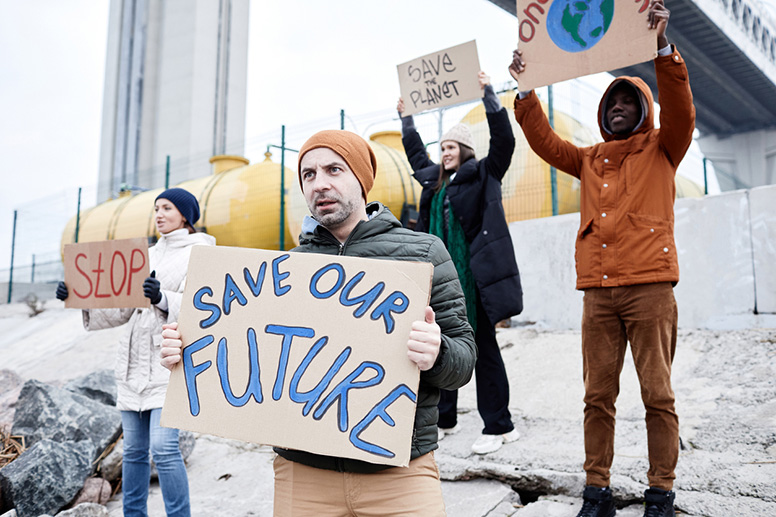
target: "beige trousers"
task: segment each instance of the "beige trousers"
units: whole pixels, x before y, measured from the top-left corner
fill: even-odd
[[[375,517],[406,516],[429,517],[445,516],[445,511],[438,468],[432,452],[410,461],[409,467],[394,467],[370,474],[345,473],[311,467],[276,456],[274,462],[275,480],[274,517]]]

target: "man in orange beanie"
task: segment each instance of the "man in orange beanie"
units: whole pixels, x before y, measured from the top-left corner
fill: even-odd
[[[649,469],[647,473],[649,487],[645,492],[645,517],[671,517],[675,516],[673,484],[679,448],[678,420],[670,378],[677,337],[677,307],[672,288],[680,278],[673,232],[676,170],[692,140],[695,116],[687,70],[679,52],[670,45],[665,35],[669,14],[662,0],[650,0],[648,26],[656,31],[658,56],[654,61],[661,107],[659,128],[655,128],[651,89],[639,78],[617,77],[606,91],[599,106],[599,123],[604,142],[580,149],[552,132],[535,93],[523,94],[515,101],[515,116],[532,148],[543,160],[581,180],[581,222],[576,241],[577,288],[584,291],[582,325],[582,348],[585,395],[584,426],[586,486],[579,517],[614,517],[616,509],[609,486],[611,466],[614,454],[615,406],[626,347],[629,341],[646,411]],[[515,51],[510,70],[517,80],[525,65],[519,51]]]
[[[394,467],[276,447],[274,516],[325,515],[371,515],[436,516],[445,514],[438,469],[433,456],[437,443],[437,407],[441,389],[458,389],[470,380],[476,360],[474,337],[466,316],[465,301],[455,267],[442,241],[433,236],[405,229],[383,204],[378,202],[366,203],[375,179],[377,164],[373,151],[362,137],[346,131],[333,130],[316,133],[301,148],[299,158],[299,181],[312,216],[304,219],[297,252],[431,262],[434,267],[430,300],[423,321],[414,321],[405,353],[421,370],[416,409],[409,467]],[[180,360],[180,334],[175,329],[167,329],[162,344],[162,364],[170,368]]]

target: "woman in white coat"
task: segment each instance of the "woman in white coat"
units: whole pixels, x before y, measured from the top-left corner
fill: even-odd
[[[215,238],[204,233],[197,233],[193,227],[201,215],[196,197],[184,189],[172,188],[161,193],[155,200],[155,223],[161,237],[154,247],[149,248],[149,261],[152,272],[143,285],[144,294],[152,303],[150,309],[92,309],[83,311],[83,323],[86,330],[97,330],[129,323],[125,334],[119,343],[115,372],[118,391],[117,405],[121,413],[124,438],[122,481],[124,517],[146,517],[150,472],[149,449],[157,469],[167,516],[188,517],[190,513],[188,479],[178,444],[178,430],[160,427],[159,420],[169,378],[169,371],[160,364],[161,325],[178,319],[191,249],[195,245],[215,245]],[[68,294],[67,286],[61,281],[57,289],[57,298],[64,300]]]

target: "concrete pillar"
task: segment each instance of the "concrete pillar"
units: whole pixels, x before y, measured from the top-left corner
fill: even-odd
[[[723,137],[716,135],[706,135],[697,139],[701,150],[705,157],[712,161],[721,190],[726,191],[776,184],[776,129],[752,131]]]
[[[244,154],[245,112],[247,92],[247,68],[249,0],[111,0],[103,112],[98,201],[113,197],[122,183],[143,188],[163,187],[166,157],[170,154],[172,162],[170,184],[208,175],[210,171],[209,158],[215,154]]]

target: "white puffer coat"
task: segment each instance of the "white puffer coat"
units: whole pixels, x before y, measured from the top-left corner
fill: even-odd
[[[142,411],[163,407],[170,372],[160,364],[160,352],[162,324],[178,320],[191,249],[195,245],[215,245],[215,238],[204,233],[189,234],[187,229],[179,229],[162,236],[154,247],[149,248],[149,261],[151,270],[155,270],[168,304],[168,312],[163,311],[153,306],[149,309],[91,309],[83,311],[84,328],[89,331],[109,328],[129,323],[127,331],[119,342],[115,371],[118,391],[117,406],[119,410]]]

